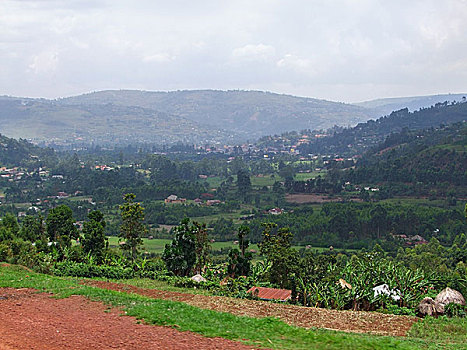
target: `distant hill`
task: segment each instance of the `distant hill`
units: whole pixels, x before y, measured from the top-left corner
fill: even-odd
[[[227,91],[205,90],[158,92],[127,90],[113,90],[96,92],[59,100],[59,105],[102,105],[111,104],[123,106],[137,106],[183,117],[194,122],[207,124],[214,128],[220,128],[242,135],[246,138],[253,139],[263,135],[281,133],[285,131],[309,129],[325,129],[337,125],[354,125],[359,122],[368,120],[371,114],[367,109],[347,104],[309,98],[298,97],[258,91]]]
[[[386,98],[367,101],[353,104],[355,105],[373,110],[375,114],[375,117],[386,115],[394,111],[407,108],[411,111],[415,111],[424,108],[432,106],[438,103],[449,102],[454,102],[452,101],[460,102],[465,101],[467,94],[439,94],[441,95],[419,96],[392,98]]]
[[[112,144],[149,143],[156,144],[212,142],[231,140],[237,140],[241,137],[233,132],[229,132],[194,122],[182,117],[142,107],[111,104],[83,104],[75,105],[42,99],[27,99],[3,97],[0,101],[0,133],[16,138],[25,138],[58,143],[83,143]]]
[[[439,103],[434,106],[410,113],[407,108],[393,112],[390,115],[382,117],[376,120],[370,120],[365,123],[360,123],[356,126],[351,128],[335,128],[333,135],[315,140],[310,144],[301,146],[300,153],[311,153],[353,155],[360,154],[383,141],[386,137],[392,133],[398,133],[405,129],[412,130],[416,130],[434,127],[438,127],[443,124],[449,124],[467,120],[467,103],[456,103],[452,104],[444,103]]]

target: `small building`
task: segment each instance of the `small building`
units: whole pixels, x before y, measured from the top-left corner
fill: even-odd
[[[170,195],[165,199],[165,203],[184,203],[186,202],[186,198],[179,198],[178,196],[174,195]]]
[[[270,209],[268,212],[268,214],[274,215],[278,215],[283,214],[284,211],[282,209],[278,208],[272,208],[274,209]]]

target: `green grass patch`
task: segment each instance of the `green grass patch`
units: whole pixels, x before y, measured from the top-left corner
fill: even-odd
[[[149,253],[162,254],[165,248],[165,244],[169,244],[173,241],[169,239],[151,239],[143,238],[143,247],[142,251],[148,251]],[[220,251],[226,248],[230,249],[239,247],[232,241],[219,241],[211,244],[211,251]],[[112,248],[118,248],[118,237],[114,236],[108,236],[109,246]],[[249,249],[259,251],[259,248],[257,244],[250,244]],[[328,248],[312,247],[311,249],[319,251],[325,251],[330,249]],[[298,250],[305,247],[296,245],[292,247]]]
[[[410,331],[409,336],[413,338],[423,338],[437,344],[445,345],[456,344],[464,344],[463,349],[467,349],[467,318],[448,318],[443,316],[438,318],[427,317],[421,322],[415,324]]]
[[[276,175],[272,176],[273,175],[265,175],[260,177],[256,176],[252,176],[250,177],[251,185],[254,187],[261,188],[264,186],[273,186],[276,181],[283,181],[283,180],[280,176]]]
[[[79,285],[76,279],[60,278],[32,273],[16,267],[0,267],[0,287],[31,288],[55,293],[59,297],[67,297],[73,294],[82,295],[90,299],[121,308],[129,315],[153,324],[177,327],[178,330],[195,332],[208,337],[220,337],[244,342],[256,346],[280,349],[417,349],[424,345],[420,340],[409,341],[399,338],[351,334],[322,330],[309,330],[290,326],[277,319],[271,318],[258,319],[247,317],[241,317],[230,314],[197,308],[183,303],[170,301],[153,299],[141,296]]]
[[[312,171],[314,172],[306,173],[299,173],[295,174],[294,179],[294,180],[299,181],[306,181],[310,179],[313,179],[319,176],[324,177],[326,173],[326,171]]]

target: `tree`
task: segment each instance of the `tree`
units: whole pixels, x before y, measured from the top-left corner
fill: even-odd
[[[210,242],[208,238],[208,234],[205,223],[201,224],[197,222],[193,222],[192,229],[195,235],[195,250],[196,256],[195,269],[194,267],[195,272],[201,274],[204,270],[209,260],[210,246]]]
[[[108,241],[105,235],[105,229],[106,223],[103,215],[100,211],[96,210],[97,211],[91,211],[88,215],[89,220],[83,223],[83,234],[82,243],[83,249],[85,253],[89,253],[95,257],[100,262],[102,258],[104,250],[108,247]]]
[[[45,235],[45,228],[43,223],[43,219],[42,215],[37,216],[27,215],[22,221],[21,229],[20,230],[19,235],[23,240],[27,240],[33,242],[40,240],[46,240]]]
[[[267,261],[271,262],[272,264],[270,272],[270,282],[278,284],[281,287],[289,287],[290,283],[289,278],[296,269],[298,261],[298,253],[291,246],[291,242],[293,235],[287,227],[278,229],[276,223],[263,223],[262,241],[259,245],[261,254],[266,257]]]
[[[238,231],[238,243],[239,249],[232,249],[229,253],[228,273],[233,277],[237,275],[249,275],[250,271],[251,265],[252,254],[246,251],[249,245],[249,240],[245,238],[250,232],[250,228],[245,225],[241,225]]]
[[[189,219],[185,218],[178,226],[173,229],[174,233],[174,237],[172,243],[165,246],[162,258],[166,264],[168,270],[179,276],[185,276],[189,275],[196,261],[196,238],[194,233],[189,224]]]
[[[79,237],[78,232],[74,224],[75,222],[72,211],[67,205],[60,205],[50,210],[46,219],[47,234],[49,241],[53,242],[57,242],[60,248],[71,248],[71,239],[76,239]]]
[[[237,172],[237,186],[239,195],[243,197],[244,199],[247,197],[251,190],[251,182],[249,174],[247,170],[241,169]]]
[[[135,196],[132,192],[124,195],[125,203],[119,206],[122,222],[120,229],[119,237],[124,243],[120,245],[121,249],[128,253],[133,261],[136,259],[138,252],[138,248],[143,242],[141,237],[148,231],[144,223],[144,209],[140,204],[134,202]]]
[[[0,241],[5,240],[13,239],[17,236],[19,229],[19,227],[16,218],[13,214],[7,212],[0,222]]]
[[[210,243],[208,237],[206,225],[194,221],[190,226],[190,220],[187,218],[181,221],[180,225],[173,229],[175,234],[174,238],[171,244],[166,245],[162,258],[166,264],[168,270],[179,276],[188,276],[193,270],[198,273],[202,273],[209,260]]]

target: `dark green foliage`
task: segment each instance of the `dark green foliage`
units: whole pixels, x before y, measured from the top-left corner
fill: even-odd
[[[244,169],[240,169],[237,173],[237,187],[238,193],[241,197],[245,199],[249,194],[251,191],[251,185],[250,176],[248,171]]]
[[[289,287],[291,284],[291,277],[296,268],[298,261],[298,252],[291,248],[291,242],[293,235],[287,227],[281,228],[277,228],[277,225],[273,223],[264,223],[262,235],[263,239],[259,245],[261,254],[266,257],[267,261],[272,264],[269,274],[269,281],[282,287]]]
[[[360,249],[364,247],[371,247],[377,242],[386,250],[395,250],[405,242],[393,238],[390,234],[403,234],[409,236],[420,235],[429,241],[433,236],[443,244],[450,245],[458,233],[467,232],[467,222],[463,219],[464,213],[457,209],[446,209],[432,206],[397,203],[325,203],[320,210],[313,210],[304,206],[286,214],[274,216],[268,216],[268,221],[276,223],[280,227],[289,227],[294,234],[293,242],[326,247],[332,246],[342,248],[351,248]],[[260,242],[264,219],[260,217],[250,221],[251,235],[252,242]]]
[[[370,120],[365,123],[361,123],[354,127],[345,129],[343,128],[335,128],[332,136],[323,138],[319,138],[308,144],[303,145],[299,147],[301,155],[311,153],[350,155],[361,154],[366,150],[375,145],[383,141],[392,133],[398,133],[406,129],[413,130],[417,130],[435,127],[452,123],[461,122],[465,120],[467,116],[467,103],[459,103],[450,105],[443,103],[417,111],[409,112],[407,108],[393,112],[388,116],[384,116],[376,120]]]
[[[196,236],[192,225],[190,225],[189,219],[184,219],[179,225],[173,229],[174,233],[174,237],[172,242],[170,245],[166,244],[162,258],[166,264],[168,270],[179,276],[186,276],[190,274],[196,261]]]
[[[67,248],[71,248],[71,239],[78,239],[78,232],[74,224],[75,222],[72,211],[67,205],[60,205],[50,210],[46,219],[46,225],[47,235],[50,242],[57,242],[59,249]]]
[[[467,309],[465,305],[461,305],[456,303],[450,303],[445,306],[445,312],[446,316],[450,317],[454,317],[465,318],[467,315]]]
[[[168,270],[178,276],[187,276],[194,272],[199,273],[203,272],[209,258],[210,243],[208,238],[207,231],[205,224],[201,224],[196,222],[190,223],[190,219],[183,219],[179,226],[173,228],[174,236],[172,243],[166,245],[162,258],[165,262]]]
[[[449,190],[448,185],[459,187],[451,194],[460,197],[464,195],[462,185],[467,183],[467,127],[465,122],[436,129],[430,129],[423,131],[404,131],[399,134],[390,135],[385,142],[379,145],[367,153],[357,164],[357,168],[346,171],[342,176],[343,181],[350,181],[354,183],[418,183],[420,188],[412,188],[426,194],[431,190],[446,196]],[[393,193],[402,192],[393,186]]]
[[[247,251],[249,245],[249,241],[247,237],[250,232],[249,226],[243,225],[238,228],[238,243],[239,249],[233,249],[229,252],[228,267],[228,274],[233,277],[238,276],[247,276],[250,274],[252,254]]]
[[[36,216],[28,215],[22,219],[21,228],[18,236],[24,240],[27,240],[31,242],[35,242],[40,240],[42,241],[46,241],[45,232],[45,228],[42,215]]]
[[[34,145],[23,139],[17,140],[0,135],[0,164],[10,166],[22,166],[29,169],[33,169],[41,166],[54,164],[56,161],[56,156],[52,148],[41,148]],[[17,120],[14,116],[11,120]]]
[[[104,251],[108,246],[108,242],[105,236],[105,229],[106,223],[103,215],[99,210],[90,212],[88,216],[89,220],[84,222],[82,231],[83,235],[81,244],[85,253],[89,253],[97,258],[98,262],[102,259]]]
[[[17,235],[19,230],[19,226],[15,216],[11,213],[7,213],[2,219],[0,223],[0,241],[10,240],[15,238]]]
[[[59,276],[63,276],[86,277],[90,278],[94,277],[98,277],[116,279],[127,279],[132,278],[136,275],[134,271],[131,267],[115,266],[97,265],[71,261],[72,260],[66,260],[68,261],[59,262],[54,265],[53,274]]]
[[[194,268],[194,272],[199,274],[203,273],[209,261],[209,256],[211,247],[210,245],[210,241],[208,237],[208,232],[205,223],[201,224],[197,222],[193,222],[192,226],[192,230],[194,230],[195,236],[195,246],[196,260]]]
[[[142,238],[148,230],[144,224],[144,209],[140,204],[134,202],[135,196],[133,193],[129,193],[124,196],[125,203],[119,206],[122,222],[119,235],[123,242],[120,246],[123,251],[127,252],[133,261],[136,259],[138,252],[138,247],[143,244]]]

